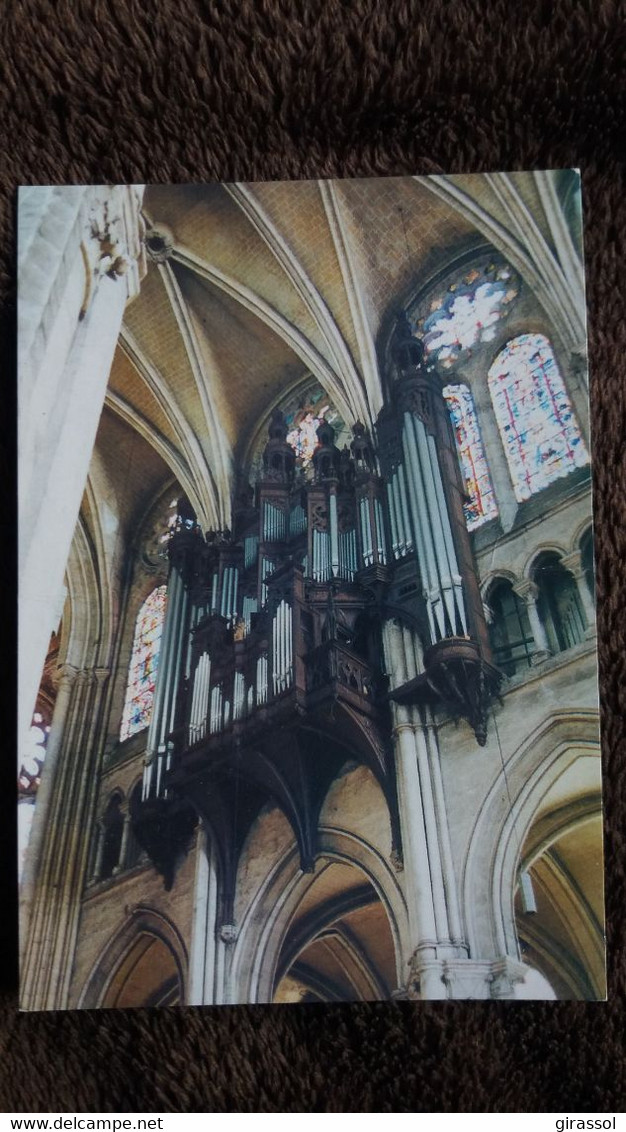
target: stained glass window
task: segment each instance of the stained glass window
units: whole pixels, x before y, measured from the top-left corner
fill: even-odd
[[[288,430],[286,440],[294,450],[301,466],[305,468],[311,463],[313,455],[318,443],[317,434],[318,425],[324,420],[331,424],[335,430],[335,442],[345,426],[338,413],[332,406],[324,390],[318,386],[298,399],[295,405],[288,405],[284,415]]]
[[[122,741],[149,725],[151,716],[152,706],[166,604],[166,586],[162,585],[153,590],[141,607],[137,619],[129,669],[128,681],[120,735]]]
[[[516,498],[521,502],[577,468],[587,465],[589,458],[549,341],[540,334],[523,334],[508,342],[489,370],[488,383],[513,482]]]
[[[312,457],[318,443],[317,428],[323,419],[331,424],[335,433],[335,444],[340,448],[350,443],[351,436],[347,427],[339,412],[335,409],[326,392],[317,381],[309,380],[286,396],[282,402],[277,406],[284,415],[287,428],[287,440],[296,453],[296,467],[307,477],[312,469]],[[250,464],[250,478],[253,482],[261,477],[263,466],[262,454],[267,442],[267,427],[262,428]]]
[[[443,392],[450,415],[455,434],[458,456],[468,501],[463,506],[468,529],[474,530],[497,515],[498,511],[479,429],[472,395],[467,385],[463,384],[446,385]]]
[[[445,294],[436,298],[431,304],[429,313],[414,323],[416,334],[422,339],[427,357],[431,357],[442,368],[451,368],[462,353],[479,343],[492,341],[496,333],[496,324],[506,316],[519,291],[519,284],[513,270],[507,265],[490,264],[483,270],[473,269],[461,279],[451,284]]]
[[[167,517],[164,524],[164,529],[159,536],[159,544],[168,544],[175,530],[179,521],[178,510],[178,501],[175,497],[170,503],[168,508]]]

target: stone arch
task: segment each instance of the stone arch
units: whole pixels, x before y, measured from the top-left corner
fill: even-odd
[[[483,578],[480,585],[481,593],[484,602],[488,603],[490,590],[496,585],[502,581],[507,581],[514,585],[518,583],[520,579],[516,573],[510,568],[499,568],[489,571]]]
[[[600,781],[600,754],[598,717],[596,712],[571,709],[552,713],[525,740],[510,757],[496,778],[480,810],[471,835],[462,881],[463,905],[466,935],[472,958],[485,959],[505,955],[518,956],[518,945],[514,909],[514,899],[521,851],[543,799],[566,770],[583,756],[598,758],[598,790]]]
[[[527,557],[522,570],[522,578],[526,580],[534,580],[533,575],[538,562],[543,555],[550,554],[556,555],[561,559],[567,556],[567,552],[560,544],[544,541],[534,547],[531,554]]]
[[[516,579],[508,570],[491,573],[488,586],[485,588],[483,600],[488,612],[488,628],[494,662],[509,678],[530,667],[532,655],[536,645],[526,605],[516,590]]]
[[[171,961],[171,968],[177,978],[179,1002],[184,1002],[187,966],[187,952],[182,938],[173,922],[161,913],[140,905],[132,913],[103,949],[88,978],[77,1006],[84,1009],[118,1005],[148,1005],[148,1003],[132,1002],[119,1003],[113,1000],[119,997],[133,959],[139,960],[143,958],[149,947],[153,946],[161,963],[165,957]]]
[[[300,904],[316,878],[316,872],[302,873],[297,849],[294,845],[283,853],[250,904],[240,928],[231,967],[232,1002],[271,1002],[278,961],[289,927]],[[397,985],[403,981],[403,968],[409,954],[409,933],[406,903],[398,879],[389,863],[377,849],[356,834],[330,826],[321,826],[319,833],[319,848],[316,865],[321,861],[344,863],[356,867],[373,888],[386,913],[393,940]]]
[[[587,517],[575,527],[570,542],[570,552],[580,549],[582,542],[589,536],[593,537],[593,520]]]

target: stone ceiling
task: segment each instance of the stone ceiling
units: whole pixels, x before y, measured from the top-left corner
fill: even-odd
[[[380,369],[395,314],[414,294],[431,285],[451,263],[488,243],[500,248],[532,277],[525,258],[533,238],[553,254],[546,208],[543,213],[535,174],[512,174],[505,177],[403,178],[194,186],[149,186],[144,199],[148,249],[154,249],[139,295],[128,307],[112,370],[106,406],[158,453],[164,474],[177,477],[206,527],[228,525],[234,471],[239,471],[251,436],[273,403],[310,372],[319,380],[346,421],[374,421],[382,404]]]

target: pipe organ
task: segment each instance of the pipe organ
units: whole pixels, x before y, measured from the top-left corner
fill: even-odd
[[[441,382],[433,367],[425,366],[421,347],[401,319],[396,334],[392,367],[394,380],[373,438],[361,423],[354,424],[351,447],[338,450],[332,426],[322,420],[310,469],[299,469],[281,412],[272,414],[259,481],[240,489],[233,505],[233,529],[201,535],[185,502],[180,503],[184,521],[171,537],[169,592],[144,783],[144,799],[190,798],[196,808],[234,805],[233,783],[245,781],[251,810],[265,793],[280,798],[294,825],[304,861],[312,857],[315,788],[308,781],[331,756],[333,744],[370,761],[394,808],[394,779],[390,740],[390,700],[451,712],[470,721],[479,742],[486,742],[486,710],[501,677],[491,664],[487,632],[463,510],[464,492]]]

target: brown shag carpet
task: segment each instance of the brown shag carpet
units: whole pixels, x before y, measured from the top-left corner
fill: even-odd
[[[17,1015],[11,872],[6,873],[0,1029],[0,1107],[5,1111],[315,1112],[332,1111],[622,1111],[625,1094],[624,1024],[625,706],[626,401],[624,291],[626,212],[626,8],[613,0],[346,0],[9,0],[3,5],[2,60],[2,277],[6,358],[13,332],[15,187],[21,182],[184,181],[350,176],[580,166],[583,176],[596,472],[595,488],[605,768],[609,976],[608,1004],[427,1004],[231,1008],[36,1015]],[[10,844],[13,752],[9,748],[3,805]],[[3,487],[13,455],[10,435],[2,455]],[[5,586],[14,582],[13,565],[5,561]],[[10,688],[12,661],[5,665],[3,685]],[[2,394],[11,409],[9,380]]]

